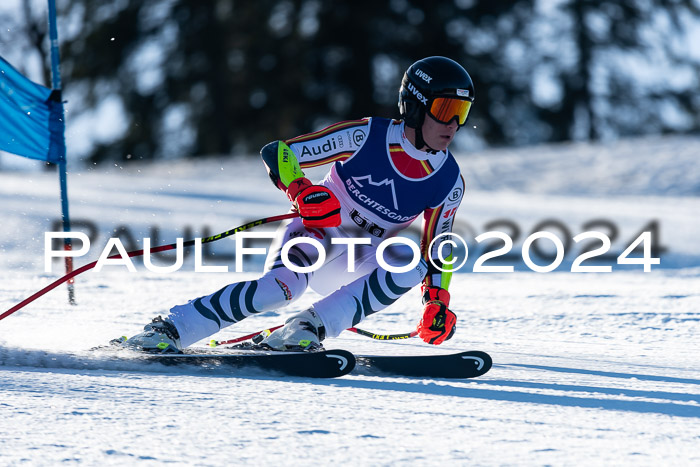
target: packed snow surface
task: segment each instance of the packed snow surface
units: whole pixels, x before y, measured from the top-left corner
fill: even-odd
[[[0,465],[131,464],[217,465],[243,463],[270,465],[309,463],[374,465],[458,463],[463,465],[556,464],[698,465],[700,458],[700,249],[697,239],[700,231],[700,140],[691,138],[627,141],[604,146],[568,145],[466,154],[459,158],[468,188],[455,228],[469,244],[469,261],[451,280],[452,308],[459,317],[456,337],[436,348],[416,339],[382,342],[347,333],[325,342],[326,346],[369,354],[433,354],[475,349],[489,352],[495,363],[489,374],[474,380],[419,379],[355,374],[332,380],[314,380],[248,371],[234,374],[220,369],[170,368],[133,359],[115,360],[91,349],[121,335],[133,335],[155,315],[167,313],[168,308],[242,279],[259,275],[261,259],[245,262],[245,273],[234,273],[234,239],[217,241],[205,253],[205,265],[229,267],[229,273],[196,273],[192,254],[178,272],[157,275],[135,260],[136,274],[119,265],[84,273],[76,278],[77,306],[68,305],[65,285],[52,291],[0,322]],[[70,169],[69,191],[73,224],[92,238],[89,255],[76,259],[76,267],[97,259],[109,237],[119,237],[127,249],[141,248],[143,238],[158,235],[157,244],[222,232],[251,220],[287,212],[285,197],[272,187],[260,162],[253,158],[177,161],[160,165]],[[16,169],[0,173],[0,314],[62,275],[62,262],[54,260],[51,273],[44,272],[44,235],[60,217],[57,174]],[[540,230],[552,231],[567,247],[562,264],[552,272],[534,273],[523,262],[520,250],[527,235]],[[380,334],[412,331],[421,315],[419,291],[415,289],[386,310],[371,316],[360,327]],[[586,260],[582,265],[610,265],[613,272],[573,273],[570,268],[583,247],[571,239],[588,229],[603,232],[613,240],[605,262]],[[507,257],[485,262],[495,266],[514,265],[515,272],[491,273],[471,272],[484,247],[473,238],[491,229],[509,234],[515,244]],[[642,231],[653,229],[660,263],[644,273],[641,266],[619,266],[615,259]],[[265,313],[222,331],[217,339],[231,338],[282,323],[290,311],[302,309],[320,297],[311,291],[288,309]],[[544,266],[553,260],[533,255],[533,262]],[[546,256],[552,243],[539,241]],[[171,264],[172,254],[158,264]],[[586,239],[594,249],[601,243]]]

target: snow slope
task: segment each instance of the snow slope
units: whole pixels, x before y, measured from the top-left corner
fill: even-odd
[[[367,465],[456,463],[465,465],[558,464],[697,465],[700,460],[700,367],[697,340],[700,329],[699,163],[700,140],[689,138],[626,141],[607,146],[563,145],[464,155],[460,160],[469,189],[455,228],[470,243],[469,261],[450,286],[459,329],[454,338],[436,349],[418,340],[378,342],[348,333],[325,344],[363,353],[427,354],[477,348],[491,353],[495,367],[481,379],[460,381],[378,377],[355,373],[336,380],[312,380],[261,374],[173,369],[134,361],[116,362],[87,350],[121,334],[129,334],[171,306],[259,272],[260,260],[246,263],[246,273],[233,273],[233,239],[213,244],[205,265],[228,265],[231,273],[195,273],[192,256],[177,274],[150,273],[138,262],[136,274],[116,266],[77,277],[78,306],[67,305],[65,288],[56,289],[0,323],[0,465],[107,464],[141,464],[212,465],[227,462],[269,465],[308,462]],[[156,227],[162,244],[179,237],[214,234],[256,218],[286,212],[284,196],[273,190],[258,160],[209,160],[158,165],[73,170],[69,182],[72,218],[96,229],[91,251],[78,265],[97,258],[110,235],[132,236],[136,245]],[[21,170],[0,173],[0,313],[62,275],[58,260],[52,273],[44,273],[43,235],[59,215],[56,174]],[[563,239],[593,228],[615,237],[607,263],[613,266],[613,273],[571,273],[569,267],[582,248],[572,242],[562,265],[551,273],[532,273],[517,256],[490,265],[515,265],[514,273],[470,273],[482,249],[472,238],[488,230],[501,230],[513,236],[517,255],[524,239],[544,221]],[[652,221],[660,232],[661,264],[645,274],[639,266],[620,268],[614,258]],[[414,290],[387,310],[370,317],[362,327],[379,333],[411,331],[420,315],[419,294]],[[283,322],[288,310],[253,317],[219,334],[227,339]],[[299,310],[319,297],[311,291],[291,307]]]

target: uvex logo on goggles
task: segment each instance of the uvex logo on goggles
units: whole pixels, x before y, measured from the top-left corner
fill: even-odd
[[[458,123],[460,125],[464,125],[466,121],[471,105],[471,101],[447,97],[438,97],[433,99],[428,110],[429,114],[438,121],[442,123],[449,123],[453,118],[457,117]]]

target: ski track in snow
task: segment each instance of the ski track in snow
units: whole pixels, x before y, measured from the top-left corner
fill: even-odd
[[[490,152],[460,159],[469,188],[457,218],[479,232],[493,219],[510,219],[527,232],[542,219],[560,218],[576,235],[590,219],[611,218],[621,232],[612,249],[617,252],[651,219],[657,219],[667,252],[650,274],[635,266],[609,273],[574,274],[567,271],[575,254],[568,255],[560,270],[544,274],[525,271],[521,263],[512,274],[455,273],[450,290],[459,328],[454,338],[436,349],[416,339],[383,343],[347,333],[325,343],[327,347],[374,354],[424,354],[476,349],[491,353],[495,367],[476,380],[420,379],[357,374],[331,380],[293,378],[247,370],[233,375],[221,369],[181,369],[114,357],[88,350],[120,335],[136,333],[143,324],[173,305],[210,292],[230,282],[256,276],[261,261],[250,262],[248,273],[195,274],[191,257],[177,274],[158,275],[139,266],[135,275],[118,268],[86,272],[76,280],[78,306],[67,305],[65,287],[56,289],[0,323],[0,465],[133,464],[215,465],[225,463],[286,464],[314,461],[326,464],[375,465],[457,463],[462,465],[557,464],[697,465],[700,461],[700,372],[697,338],[700,332],[700,247],[697,243],[699,202],[692,180],[700,180],[695,139],[671,139],[666,143],[612,145],[604,155],[591,146],[573,145],[558,148],[567,158],[556,163],[557,148],[520,154],[521,158]],[[138,240],[159,225],[162,243],[171,243],[189,225],[194,236],[206,225],[217,233],[255,218],[286,212],[284,197],[272,189],[259,162],[210,160],[70,174],[71,217],[95,221],[100,235],[87,258],[77,259],[78,266],[97,258],[112,229],[125,224]],[[0,312],[5,310],[62,275],[58,260],[52,273],[43,273],[43,234],[59,213],[56,174],[0,171]],[[408,332],[421,314],[417,289],[384,311],[371,316],[361,327],[380,333]],[[281,323],[289,313],[283,310],[259,315],[221,332],[216,338],[230,338]],[[289,308],[300,310],[319,297],[311,291]],[[230,255],[234,244],[225,239],[213,251]],[[562,180],[584,166],[587,173],[568,185]],[[557,189],[538,189],[537,180],[558,180]],[[619,181],[622,173],[635,175],[628,191]],[[644,169],[654,155],[655,177]],[[668,182],[674,173],[684,173],[677,185]],[[666,157],[674,147],[683,147],[675,159]],[[644,189],[643,180],[662,182]]]

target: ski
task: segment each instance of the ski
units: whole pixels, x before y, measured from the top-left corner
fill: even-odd
[[[487,353],[480,351],[467,351],[458,353],[442,355],[410,356],[383,356],[355,355],[358,367],[364,373],[371,375],[388,375],[412,377],[437,378],[473,378],[481,376],[488,372],[492,365],[492,359]]]
[[[128,359],[134,357],[149,363],[158,363],[169,366],[194,367],[222,370],[230,369],[234,371],[246,369],[259,370],[279,373],[290,376],[318,378],[332,378],[344,376],[355,368],[356,360],[351,352],[343,350],[295,351],[274,351],[247,346],[223,348],[217,350],[202,348],[188,348],[181,352],[162,353],[141,351],[137,349],[122,347],[120,340],[115,339],[110,345],[97,347],[91,350],[112,353],[115,357]]]
[[[327,350],[308,352],[276,352],[242,351],[212,352],[208,350],[195,350],[187,349],[182,353],[152,354],[143,355],[150,361],[155,361],[165,365],[192,365],[200,367],[208,367],[241,369],[245,368],[276,372],[290,376],[321,378],[332,378],[344,376],[353,370],[356,362],[353,354],[344,350]]]
[[[248,342],[229,347],[220,347],[216,350],[203,348],[189,348],[180,353],[162,353],[136,352],[141,359],[165,365],[238,370],[247,368],[275,372],[291,376],[322,378],[332,378],[344,376],[352,372],[373,376],[393,376],[458,379],[479,377],[488,372],[492,365],[492,359],[487,353],[480,351],[466,351],[452,354],[395,356],[383,355],[356,355],[346,350],[286,351],[277,351],[263,345]],[[116,339],[110,346],[102,347],[93,350],[125,350]]]

